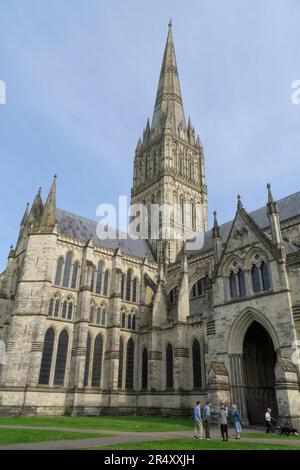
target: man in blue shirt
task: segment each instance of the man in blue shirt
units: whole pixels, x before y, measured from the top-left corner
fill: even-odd
[[[210,429],[211,411],[211,400],[209,400],[205,406],[204,409],[204,422],[206,439],[210,439]]]
[[[195,436],[194,434],[195,439],[203,439],[203,427],[201,413],[201,405],[200,401],[197,401],[196,406],[194,407],[194,411],[195,431]]]

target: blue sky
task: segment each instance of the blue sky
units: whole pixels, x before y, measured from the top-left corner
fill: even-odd
[[[235,212],[237,193],[241,193],[245,208],[251,210],[266,204],[266,183],[271,181],[275,197],[279,198],[299,190],[300,150],[300,105],[293,105],[291,99],[291,83],[300,78],[299,41],[300,2],[296,0],[190,0],[184,4],[181,0],[51,0],[0,0],[0,79],[5,81],[7,89],[7,105],[0,105],[0,209],[2,223],[0,234],[0,269],[5,267],[9,245],[17,240],[19,224],[27,201],[32,202],[38,187],[42,186],[45,199],[54,174],[58,173],[58,207],[95,219],[96,207],[102,202],[116,203],[118,194],[130,194],[134,150],[147,118],[152,114],[169,18],[173,18],[173,32],[186,117],[190,115],[204,145],[210,214],[217,208],[220,223],[231,219]]]

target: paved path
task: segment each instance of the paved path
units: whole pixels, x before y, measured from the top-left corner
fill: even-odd
[[[0,425],[2,429],[24,429],[39,430],[54,430],[94,434],[95,438],[69,440],[51,441],[19,444],[15,444],[4,446],[0,446],[0,450],[67,450],[82,449],[95,446],[100,447],[105,446],[148,441],[159,441],[173,439],[189,439],[193,438],[193,431],[159,432],[154,433],[152,432],[126,432],[106,430],[62,428],[60,427],[44,427],[13,425]],[[292,445],[300,448],[300,439],[277,439],[242,438],[241,441],[233,441],[237,443],[242,442],[250,442],[262,444]],[[216,439],[220,440],[219,429],[213,429],[212,434],[212,439]],[[263,431],[251,428],[251,430],[245,428],[245,432],[258,433]],[[101,433],[102,437],[95,437]]]

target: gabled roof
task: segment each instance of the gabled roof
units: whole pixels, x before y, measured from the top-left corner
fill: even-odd
[[[279,212],[280,218],[280,222],[283,222],[287,220],[300,215],[300,191],[277,201],[277,205]],[[248,213],[258,227],[262,230],[268,229],[269,225],[269,220],[267,214],[267,207],[265,206],[258,209]],[[220,231],[223,244],[227,241],[233,221],[233,220],[220,225]],[[210,231],[205,232],[204,239],[204,247],[198,252],[204,252],[209,250],[213,248],[212,234],[212,230],[208,230]],[[288,253],[295,251],[295,246],[292,251],[293,245],[285,242],[285,244]],[[190,251],[189,254],[194,254],[197,252]]]
[[[119,237],[119,235],[127,236],[125,233],[117,230],[117,239],[99,239],[97,235],[97,228],[98,222],[66,211],[61,209],[57,209],[57,227],[60,234],[83,241],[87,241],[92,236],[93,244],[97,246],[114,250],[120,247],[122,253],[144,259],[146,255],[150,261],[155,261],[149,244],[147,240],[141,239],[134,240],[128,237],[124,239]]]

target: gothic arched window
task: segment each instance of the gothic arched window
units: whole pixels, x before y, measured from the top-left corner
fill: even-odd
[[[127,345],[126,375],[126,389],[131,390],[133,390],[134,374],[134,343],[132,339],[130,338]]]
[[[232,270],[229,277],[230,289],[231,298],[234,299],[238,297],[237,282],[237,276]]]
[[[259,274],[259,270],[257,266],[255,265],[253,265],[251,271],[252,279],[253,291],[256,292],[260,292],[261,290],[260,278]]]
[[[91,336],[89,332],[87,336],[86,355],[85,362],[84,381],[84,386],[86,386],[88,385],[89,373],[90,362],[91,344]]]
[[[107,296],[108,294],[108,285],[109,275],[109,271],[106,271],[104,275],[104,280],[103,291],[103,295]]]
[[[97,294],[101,294],[102,287],[102,283],[103,267],[103,263],[101,259],[98,264],[97,276],[96,281],[96,292]]]
[[[201,353],[200,344],[198,340],[194,339],[192,346],[192,350],[193,370],[193,387],[194,389],[198,389],[202,388],[202,384],[201,363]]]
[[[148,353],[147,348],[144,348],[142,356],[142,388],[143,390],[147,390],[148,386]]]
[[[106,322],[106,311],[105,307],[102,307],[101,318],[101,325],[104,326],[105,326]]]
[[[90,269],[90,286],[91,292],[94,292],[95,286],[95,266],[91,266]]]
[[[59,258],[57,262],[56,274],[55,279],[55,284],[59,286],[61,283],[61,279],[63,266],[64,262],[63,258]]]
[[[70,299],[68,306],[68,313],[67,318],[68,320],[72,320],[73,318],[73,303]]]
[[[49,383],[51,369],[53,353],[54,342],[55,334],[53,328],[49,328],[46,332],[44,340],[43,352],[42,357],[39,378],[39,384],[44,385],[48,385]]]
[[[66,319],[67,315],[68,306],[68,302],[66,301],[64,301],[62,307],[62,312],[61,317],[62,319]]]
[[[54,385],[58,385],[63,386],[64,384],[66,366],[68,349],[69,336],[67,331],[63,330],[60,334],[59,337],[57,351],[55,370],[54,379]]]
[[[129,330],[132,328],[132,317],[130,313],[128,316],[127,326]]]
[[[102,364],[103,348],[103,340],[102,335],[99,334],[96,338],[95,340],[94,347],[93,364],[92,369],[92,386],[95,386],[100,387],[101,375]]]
[[[132,301],[135,302],[137,301],[137,278],[134,278],[133,282],[132,297]]]
[[[191,298],[196,298],[201,296],[204,295],[204,290],[205,278],[200,278],[202,279],[198,279],[194,284],[191,290]]]
[[[135,330],[136,328],[136,316],[137,315],[133,314],[132,319],[132,330]]]
[[[101,321],[101,308],[98,308],[96,314],[96,324],[99,325],[100,325]]]
[[[122,337],[120,337],[119,344],[119,359],[118,378],[118,388],[121,389],[123,385],[123,367],[124,345],[124,341]]]
[[[173,349],[170,343],[169,343],[166,349],[166,388],[171,390],[173,387]]]
[[[72,279],[71,283],[71,287],[72,289],[76,289],[77,284],[77,280],[79,265],[80,264],[76,261],[73,266]]]
[[[124,300],[125,298],[125,276],[126,275],[122,274],[121,283],[121,296]]]
[[[121,311],[121,327],[124,328],[126,327],[126,316],[125,311]]]
[[[239,270],[237,274],[238,282],[239,296],[242,297],[246,295],[246,287],[245,276],[245,272],[240,269]]]
[[[132,275],[132,271],[129,269],[127,273],[126,286],[126,300],[129,301],[131,300],[131,289]]]
[[[260,267],[261,275],[262,280],[263,290],[269,290],[271,286],[270,281],[268,265],[265,263],[263,261]]]
[[[174,304],[178,302],[178,288],[176,285],[169,293],[169,302],[170,304]]]
[[[66,257],[64,273],[63,282],[63,287],[69,287],[70,274],[71,268],[72,255],[71,252],[68,252]]]
[[[54,306],[54,317],[59,317],[60,309],[60,300],[58,296],[56,296],[56,298]]]

